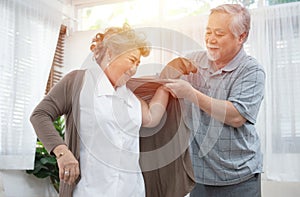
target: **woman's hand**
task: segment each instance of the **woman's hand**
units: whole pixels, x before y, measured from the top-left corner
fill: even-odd
[[[70,185],[74,183],[78,177],[80,173],[79,168],[79,164],[77,160],[74,156],[72,152],[64,145],[58,145],[53,151],[57,158],[57,161],[59,169],[59,174],[60,180],[61,180],[69,184]]]

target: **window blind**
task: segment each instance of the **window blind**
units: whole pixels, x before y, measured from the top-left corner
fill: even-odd
[[[54,85],[62,78],[63,74],[62,70],[63,64],[64,54],[64,50],[66,34],[67,27],[65,25],[61,25],[60,30],[59,37],[57,43],[55,52],[52,64],[49,75],[46,89],[45,94],[47,94]]]

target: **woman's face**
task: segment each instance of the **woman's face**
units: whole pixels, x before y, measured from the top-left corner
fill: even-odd
[[[114,56],[112,55],[111,59],[112,59],[111,63],[106,67],[104,71],[108,77],[114,87],[118,87],[126,84],[127,82],[136,72],[140,62],[140,58],[141,54],[140,55],[140,50],[136,49],[134,49],[120,55]]]

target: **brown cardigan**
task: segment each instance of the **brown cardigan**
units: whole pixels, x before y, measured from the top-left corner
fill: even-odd
[[[69,73],[58,83],[54,86],[51,90],[37,106],[34,110],[30,118],[30,120],[35,130],[38,137],[45,147],[48,152],[52,154],[53,149],[57,146],[62,144],[66,144],[72,152],[77,160],[80,161],[80,154],[79,156],[80,148],[80,141],[79,137],[77,133],[77,128],[79,128],[79,98],[85,71],[86,70],[77,70]],[[65,115],[66,124],[65,139],[65,143],[59,135],[54,126],[53,122],[57,117]],[[71,197],[76,184],[70,185],[60,181],[59,197]],[[79,181],[80,177],[76,180]]]
[[[162,128],[161,131],[149,138],[141,138],[140,143],[141,155],[140,162],[142,170],[144,169],[143,175],[145,180],[147,197],[181,197],[190,192],[194,185],[194,179],[192,167],[187,147],[189,131],[183,122],[180,113],[180,108],[178,104],[178,100],[171,98],[167,111],[172,116],[167,116],[167,121]],[[48,152],[51,153],[55,147],[61,144],[66,144],[73,153],[76,159],[80,160],[80,141],[77,132],[77,128],[79,128],[79,98],[83,81],[85,70],[77,70],[69,73],[57,84],[50,91],[34,110],[30,118],[32,124],[38,137],[44,145]],[[178,156],[173,162],[166,162],[168,166],[162,166],[158,165],[158,169],[152,170],[147,166],[149,158],[142,154],[148,151],[156,149],[164,145],[171,139],[177,131],[181,131],[175,139],[175,144],[181,146],[174,146],[174,157]],[[156,82],[152,83],[147,79],[132,79],[127,85],[145,100],[151,98],[156,89],[160,84]],[[53,121],[61,115],[65,115],[66,122],[65,143],[61,138],[53,125]],[[76,184],[70,185],[61,182],[59,196],[62,197],[71,197]],[[152,163],[154,158],[158,164],[165,156],[158,154],[151,158]],[[141,128],[141,133],[145,132],[146,128]],[[151,86],[145,89],[145,83]],[[81,179],[79,177],[76,183]]]

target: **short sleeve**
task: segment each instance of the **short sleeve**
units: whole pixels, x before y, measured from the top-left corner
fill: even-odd
[[[237,78],[231,89],[230,95],[228,100],[232,102],[241,115],[253,124],[255,124],[258,112],[262,101],[264,97],[265,77],[265,73],[262,67],[258,65],[254,65],[245,68],[241,72]]]

